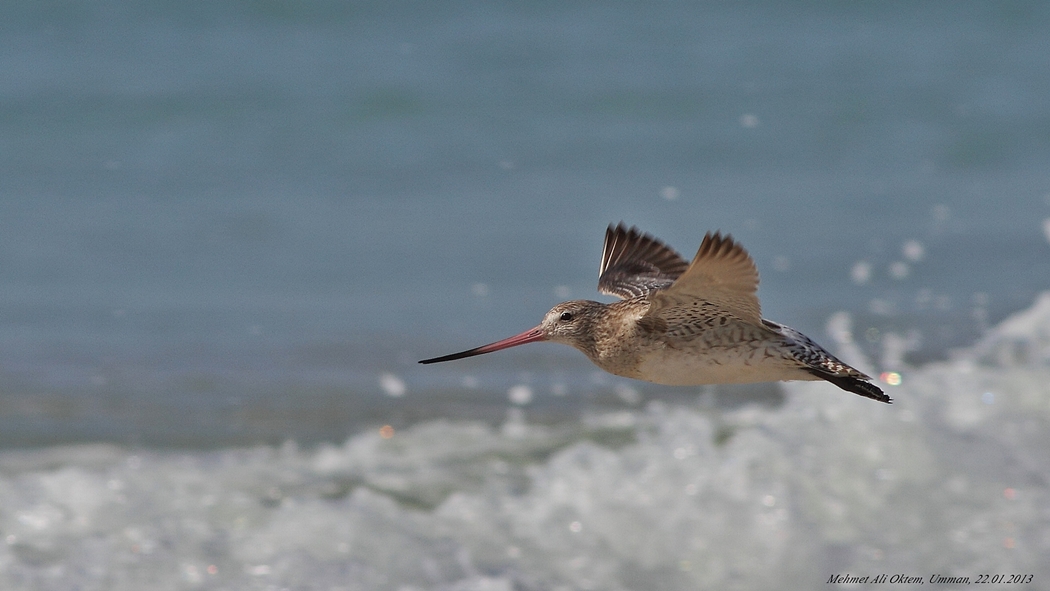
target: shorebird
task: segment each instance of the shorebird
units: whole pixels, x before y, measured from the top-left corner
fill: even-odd
[[[608,373],[660,384],[681,386],[706,384],[806,380],[825,380],[844,390],[888,404],[892,400],[863,373],[841,361],[799,331],[762,318],[757,293],[759,278],[753,259],[731,236],[707,232],[691,264],[656,238],[621,223],[607,228],[599,274],[598,291],[621,299],[608,304],[587,300],[566,301],[553,307],[537,327],[511,337],[470,350],[420,361],[424,364],[451,361],[539,341],[549,341],[572,345]]]

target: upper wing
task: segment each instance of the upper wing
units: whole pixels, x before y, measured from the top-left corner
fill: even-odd
[[[677,253],[652,236],[642,233],[636,227],[627,228],[622,222],[615,227],[610,225],[606,232],[597,290],[603,293],[627,299],[648,294],[654,291],[669,288],[686,270],[689,264]]]
[[[653,317],[665,316],[659,311],[686,305],[691,307],[697,302],[709,302],[715,309],[750,323],[761,326],[761,312],[757,294],[759,278],[755,264],[746,250],[734,241],[731,236],[716,232],[707,234],[692,262],[685,271],[670,287],[652,296],[653,302],[646,316]]]

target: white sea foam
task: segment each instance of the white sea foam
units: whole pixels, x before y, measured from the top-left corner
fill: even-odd
[[[246,589],[441,590],[815,588],[837,573],[976,576],[985,573],[1034,574],[1036,582],[1050,578],[1050,479],[1050,293],[1029,309],[1003,322],[978,343],[947,361],[919,368],[901,368],[902,385],[888,388],[896,404],[880,405],[821,383],[786,383],[787,403],[779,408],[748,406],[717,417],[702,408],[651,403],[642,409],[593,416],[577,424],[552,427],[527,423],[523,409],[510,414],[506,428],[454,421],[429,421],[395,432],[365,431],[340,444],[305,450],[293,445],[185,453],[132,450],[111,446],[80,446],[0,453],[0,589]],[[848,318],[835,319],[840,333],[849,334]]]

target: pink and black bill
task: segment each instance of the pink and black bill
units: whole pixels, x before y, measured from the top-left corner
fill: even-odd
[[[460,352],[443,356],[419,361],[422,364],[429,364],[456,360],[492,352],[528,343],[547,340],[541,327],[537,327],[520,334],[486,345]]]

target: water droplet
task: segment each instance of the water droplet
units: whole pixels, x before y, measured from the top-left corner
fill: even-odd
[[[865,332],[865,337],[868,342],[873,343],[878,343],[880,340],[880,330],[876,327],[869,327]]]
[[[902,376],[897,372],[882,372],[879,377],[880,380],[888,385],[895,386],[899,386],[902,382]]]
[[[388,396],[395,397],[403,396],[407,390],[405,382],[397,376],[391,373],[384,373],[379,376],[379,385]]]
[[[790,257],[779,255],[775,256],[772,263],[773,269],[779,272],[785,272],[789,270],[791,265]]]
[[[866,261],[858,261],[852,267],[850,275],[853,282],[858,285],[862,285],[866,283],[871,279],[872,271],[872,267],[870,263]]]
[[[533,395],[533,391],[529,386],[523,385],[514,385],[508,391],[508,398],[513,404],[520,405],[525,405],[532,401]]]
[[[675,187],[671,186],[666,186],[661,189],[660,194],[662,198],[669,201],[673,201],[677,199],[680,194],[679,190]]]
[[[939,222],[946,221],[950,217],[951,213],[950,209],[947,205],[943,204],[938,204],[933,207],[932,214],[935,220]]]
[[[887,300],[876,298],[869,301],[868,309],[873,314],[881,316],[892,316],[895,312],[895,307],[893,303]]]
[[[923,244],[916,240],[907,240],[902,246],[902,254],[904,258],[912,262],[917,262],[922,260],[925,255],[925,249]]]
[[[889,274],[893,279],[902,280],[908,276],[910,272],[909,266],[904,261],[894,261],[889,267]]]
[[[635,405],[639,403],[642,397],[638,390],[633,387],[626,384],[618,384],[613,388],[619,398],[629,405]]]

